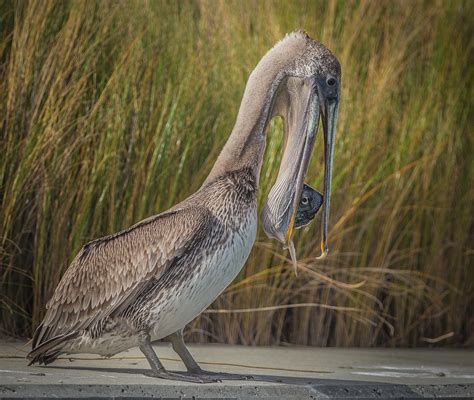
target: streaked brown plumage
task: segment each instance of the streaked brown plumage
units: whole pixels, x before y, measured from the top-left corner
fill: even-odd
[[[193,195],[164,213],[149,218],[119,233],[89,242],[80,251],[65,274],[47,306],[48,311],[41,325],[37,330],[33,339],[33,348],[59,336],[66,335],[69,342],[85,330],[90,332],[92,337],[98,337],[107,330],[107,323],[126,317],[137,331],[146,327],[149,310],[146,305],[156,304],[155,292],[164,291],[171,286],[177,291],[180,285],[189,282],[189,274],[193,272],[191,265],[198,265],[205,251],[211,252],[225,241],[227,237],[240,228],[243,217],[238,210],[256,210],[256,185],[249,169],[229,173],[204,187]],[[47,363],[54,360],[58,354],[44,352],[44,347],[41,353],[33,351],[31,355],[33,362]],[[209,203],[225,205],[216,210]],[[147,297],[153,297],[152,302],[148,304]],[[104,355],[113,355],[113,351],[109,353],[105,350]]]
[[[165,212],[142,221],[123,231],[88,243],[80,251],[62,278],[47,307],[46,316],[34,334],[32,350],[28,356],[32,363],[51,363],[61,354],[90,352],[109,356],[138,345],[151,364],[152,376],[203,382],[217,379],[201,370],[184,345],[181,332],[185,325],[202,312],[236,276],[245,263],[255,239],[257,222],[257,191],[265,144],[265,129],[270,119],[277,114],[287,117],[284,160],[290,160],[279,169],[288,175],[279,184],[279,193],[283,195],[268,203],[265,230],[281,240],[281,229],[288,229],[290,241],[293,222],[288,218],[293,204],[298,203],[300,190],[313,140],[298,138],[294,135],[310,135],[319,112],[315,113],[316,79],[326,74],[339,78],[339,65],[330,51],[300,31],[288,36],[269,51],[252,73],[246,88],[235,126],[229,139],[204,184],[197,192]],[[173,374],[165,370],[154,353],[150,341],[168,338],[192,375]],[[296,152],[304,152],[304,157],[288,157]],[[314,104],[309,113],[307,102]]]

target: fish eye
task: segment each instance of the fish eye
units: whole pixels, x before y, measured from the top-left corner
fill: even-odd
[[[308,199],[307,197],[303,197],[301,201],[302,204],[304,205],[308,204]]]

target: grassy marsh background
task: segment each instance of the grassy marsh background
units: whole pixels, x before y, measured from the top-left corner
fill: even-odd
[[[231,131],[248,75],[264,53],[286,33],[300,27],[332,49],[341,61],[343,74],[342,97],[336,144],[330,239],[332,254],[322,262],[313,260],[319,253],[319,220],[296,234],[295,242],[302,267],[296,279],[285,251],[261,233],[243,272],[206,312],[186,329],[187,340],[253,344],[294,344],[357,346],[412,346],[432,343],[474,345],[473,186],[473,41],[474,9],[472,1],[182,1],[0,1],[0,194],[0,326],[4,333],[29,336],[42,317],[45,304],[74,255],[86,241],[119,230],[167,208],[198,189]],[[274,120],[270,127],[259,199],[263,199],[276,175],[282,140],[280,121]],[[307,181],[322,189],[322,139],[318,140]]]

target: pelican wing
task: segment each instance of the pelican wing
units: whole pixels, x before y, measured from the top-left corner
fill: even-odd
[[[212,220],[212,215],[206,208],[193,206],[180,209],[173,209],[160,215],[149,218],[119,233],[92,241],[81,249],[65,273],[47,306],[47,313],[42,323],[38,328],[33,339],[33,349],[45,342],[59,336],[66,336],[87,328],[106,317],[119,308],[123,309],[137,297],[147,286],[151,280],[156,281],[173,261],[179,258],[204,235]]]

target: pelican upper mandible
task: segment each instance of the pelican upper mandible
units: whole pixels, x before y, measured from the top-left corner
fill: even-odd
[[[257,193],[266,140],[266,127],[273,116],[280,115],[284,121],[284,151],[277,179],[269,194],[261,216],[265,232],[289,247],[294,259],[292,235],[296,211],[321,116],[325,145],[324,202],[322,230],[322,252],[327,253],[327,241],[334,139],[340,93],[340,64],[330,50],[300,30],[287,35],[266,53],[249,77],[234,128],[209,175],[198,191],[166,211],[146,219],[118,233],[89,242],[81,249],[65,273],[46,307],[46,315],[34,334],[31,351],[27,356],[31,363],[49,364],[62,354],[91,353],[110,356],[136,346],[144,353],[151,367],[150,376],[196,382],[217,381],[221,376],[201,369],[185,346],[182,336],[182,329],[211,304],[239,273],[247,259],[256,238],[257,224]],[[150,343],[159,339],[169,340],[189,371],[186,375],[165,370]]]

